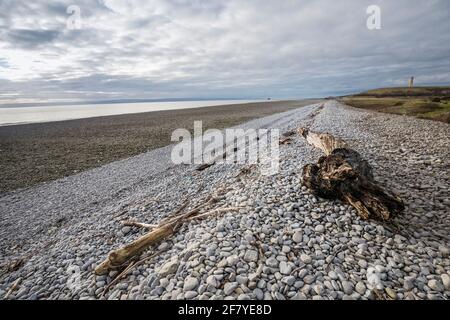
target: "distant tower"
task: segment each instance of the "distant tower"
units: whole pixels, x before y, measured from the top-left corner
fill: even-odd
[[[412,88],[414,84],[414,77],[411,77],[409,81],[409,88]]]

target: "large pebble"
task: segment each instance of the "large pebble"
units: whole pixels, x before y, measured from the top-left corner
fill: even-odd
[[[353,288],[354,290],[353,284],[349,281],[344,280],[344,281],[341,282],[343,291],[345,294],[350,295],[353,293]]]
[[[234,292],[237,288],[238,287],[238,283],[236,282],[230,282],[226,283],[223,290],[225,295],[228,296]]]
[[[194,277],[189,276],[185,279],[183,287],[183,291],[188,292],[186,291],[190,291],[196,288],[199,284],[199,283],[198,279]]]
[[[206,279],[206,283],[209,285],[210,285],[215,288],[219,287],[220,283],[216,277],[217,276],[211,275]]]
[[[450,290],[450,276],[447,274],[442,274],[441,277],[442,282],[444,286],[445,290]]]
[[[366,291],[366,285],[361,281],[360,281],[356,284],[355,288],[356,292],[361,295],[364,295]]]
[[[434,291],[441,292],[443,292],[445,288],[441,281],[437,279],[432,279],[428,281],[428,287]]]
[[[292,268],[287,262],[283,261],[281,261],[279,265],[280,271],[281,274],[286,275],[290,275],[291,271],[292,273]]]
[[[302,254],[300,255],[300,259],[303,263],[308,264],[310,264],[312,262],[312,258],[308,255],[306,254]]]
[[[315,232],[319,233],[323,233],[325,231],[325,227],[322,225],[318,225],[314,228]]]
[[[161,277],[165,277],[169,275],[173,274],[177,271],[179,264],[178,260],[175,258],[172,259],[164,264],[158,271],[158,275]]]
[[[279,265],[279,261],[272,257],[270,259],[269,257],[266,261],[267,266],[271,267],[272,268],[277,268]]]
[[[303,236],[301,232],[297,231],[293,233],[292,240],[297,243],[301,243],[303,239]]]
[[[249,262],[257,262],[258,260],[258,252],[255,250],[247,250],[244,256],[244,261]]]

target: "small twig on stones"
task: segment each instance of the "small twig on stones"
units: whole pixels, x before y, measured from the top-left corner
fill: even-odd
[[[124,215],[130,211],[127,209],[121,211],[115,215],[114,216],[113,218],[116,219]]]
[[[292,142],[292,138],[288,137],[283,137],[285,138],[280,138],[279,144],[282,145],[291,144]]]
[[[170,220],[170,218],[174,217],[181,213],[188,205],[189,204],[189,200],[184,200],[184,201],[180,208],[179,208],[174,212],[169,215],[160,222],[159,225],[161,225],[165,223],[166,221]]]
[[[157,228],[158,226],[158,225],[142,223],[136,221],[130,220],[124,220],[126,221],[121,221],[121,224],[125,226],[132,226],[141,228],[150,229]]]
[[[157,252],[149,255],[145,257],[138,261],[133,261],[119,274],[110,282],[103,292],[102,295],[104,295],[112,286],[116,284],[122,279],[134,268],[151,259],[155,257],[165,251],[166,250],[161,250]]]
[[[329,267],[338,254],[343,251],[347,249],[348,247],[348,245],[345,245],[340,248],[340,249],[335,251],[331,257],[330,261],[325,265],[324,269],[327,273],[329,271]]]
[[[208,163],[199,165],[195,170],[198,171],[203,171],[212,166],[216,163],[214,162],[212,163]]]
[[[372,291],[374,294],[377,300],[386,300],[385,296],[377,289],[373,289]]]
[[[12,293],[18,286],[20,283],[22,279],[23,278],[19,278],[15,281],[14,282],[11,287],[5,295],[4,298],[5,300],[9,298],[9,297]]]
[[[260,260],[262,260],[264,256],[265,257],[263,248],[262,247],[262,241],[260,237],[258,237],[260,236],[256,234],[254,235],[256,239],[253,244],[257,246],[259,252],[260,258]]]

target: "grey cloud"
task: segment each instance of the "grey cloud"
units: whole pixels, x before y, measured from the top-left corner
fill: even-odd
[[[56,40],[60,33],[60,31],[56,30],[41,30],[19,29],[11,29],[6,34],[7,41],[8,41],[15,46],[26,49],[34,49],[42,45],[46,44],[51,43]]]
[[[3,77],[5,90],[19,92],[22,97],[78,98],[100,99],[119,93],[125,98],[198,97],[264,97],[268,95],[279,98],[341,94],[370,88],[405,84],[410,75],[416,75],[418,84],[429,85],[450,84],[450,3],[446,0],[410,0],[386,1],[381,0],[309,1],[238,1],[162,0],[142,1],[138,0],[60,1],[56,4],[5,0],[0,3],[0,35],[3,41],[0,45],[0,66],[10,74]],[[67,30],[64,25],[67,18],[66,8],[70,4],[80,5],[84,25],[81,30]],[[382,30],[371,31],[366,28],[366,7],[374,3],[382,8]],[[42,64],[34,66],[33,78],[14,76],[20,71],[26,73],[14,59],[16,55],[26,55],[26,51]],[[40,21],[46,21],[49,25],[39,26]],[[26,28],[20,25],[24,21],[29,23]]]

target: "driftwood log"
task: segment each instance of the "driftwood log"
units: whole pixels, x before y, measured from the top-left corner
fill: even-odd
[[[362,158],[360,154],[354,150],[349,148],[344,141],[329,134],[325,133],[317,133],[311,132],[307,129],[302,128],[298,131],[310,144],[324,152],[326,156],[321,157],[317,164],[308,164],[303,169],[303,182],[314,194],[320,197],[328,199],[338,199],[348,203],[354,207],[359,215],[364,219],[373,219],[387,221],[404,210],[404,205],[401,199],[390,191],[382,188],[374,179],[372,169],[368,162]]]
[[[185,222],[189,222],[193,220],[199,220],[204,219],[212,215],[216,215],[232,211],[239,211],[240,207],[217,208],[203,213],[200,210],[217,202],[217,198],[209,197],[203,204],[196,207],[186,213],[178,214],[187,206],[184,205],[167,219],[161,221],[159,225],[155,226],[147,224],[133,222],[128,225],[134,224],[134,226],[154,229],[152,230],[128,244],[118,249],[111,251],[105,260],[96,267],[95,272],[98,275],[102,275],[107,273],[111,270],[123,267],[128,263],[137,257],[147,249],[153,245],[157,244],[162,240],[167,238],[174,234]]]

